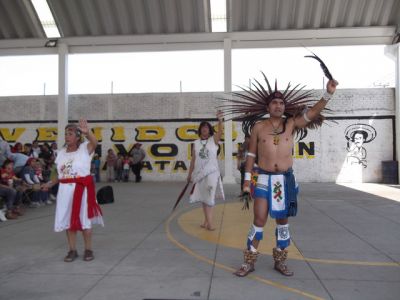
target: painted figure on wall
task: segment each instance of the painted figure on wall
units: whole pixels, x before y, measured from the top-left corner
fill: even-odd
[[[346,160],[347,164],[354,165],[359,165],[365,168],[367,167],[367,151],[363,145],[374,140],[377,134],[375,129],[371,125],[365,124],[352,124],[346,128],[345,133],[345,137],[347,141],[347,147],[346,149],[348,152],[346,156]]]

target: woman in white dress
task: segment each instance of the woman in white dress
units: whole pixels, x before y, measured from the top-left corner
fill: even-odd
[[[95,197],[95,188],[93,178],[90,173],[91,161],[94,152],[97,145],[97,140],[89,128],[86,120],[80,120],[79,125],[73,124],[67,125],[65,129],[65,147],[58,151],[56,161],[58,177],[46,184],[46,188],[50,188],[59,182],[54,231],[59,232],[66,230],[69,249],[68,255],[64,258],[64,262],[73,262],[78,256],[76,248],[76,239],[77,231],[82,231],[85,248],[83,259],[89,261],[94,259],[92,248],[92,224],[103,224],[102,213]],[[85,136],[88,141],[83,141]]]
[[[218,128],[215,134],[213,128],[209,122],[201,122],[198,131],[199,139],[194,142],[194,147],[192,148],[191,161],[187,180],[194,183],[194,189],[190,196],[190,203],[198,202],[202,202],[202,205],[205,219],[201,227],[211,231],[215,229],[212,222],[213,213],[213,209],[216,199],[224,199],[223,188],[218,163],[217,153],[218,149],[218,144],[222,135],[222,112],[217,112],[218,124]]]

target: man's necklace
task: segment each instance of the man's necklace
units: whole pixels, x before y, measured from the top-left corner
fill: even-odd
[[[270,122],[273,129],[273,143],[274,145],[278,145],[280,140],[279,133],[279,129],[281,122],[280,120],[279,123],[277,127],[275,127],[272,121],[270,120],[272,119],[268,119]]]

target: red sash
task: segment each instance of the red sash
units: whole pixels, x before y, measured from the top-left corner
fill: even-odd
[[[82,225],[80,219],[80,212],[83,194],[85,187],[87,190],[87,198],[88,214],[88,218],[91,219],[98,216],[102,216],[102,212],[100,207],[96,201],[95,192],[95,187],[93,177],[89,175],[85,177],[72,178],[64,179],[60,179],[59,182],[65,184],[72,183],[76,184],[74,192],[71,217],[69,230],[74,231],[78,230],[82,231]]]

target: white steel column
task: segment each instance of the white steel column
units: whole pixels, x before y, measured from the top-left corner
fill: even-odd
[[[224,122],[224,129],[225,151],[224,155],[225,157],[225,170],[224,183],[235,183],[235,180],[233,176],[233,167],[232,169],[233,164],[232,155],[233,151],[232,134],[232,120]],[[231,39],[224,39],[224,91],[227,95],[231,93],[232,79],[232,43]]]
[[[58,46],[58,53],[59,57],[58,66],[58,88],[59,92],[58,97],[58,132],[57,143],[60,150],[64,143],[65,127],[68,123],[68,46],[61,42]]]
[[[395,55],[395,119],[396,137],[395,135],[396,143],[396,159],[399,163],[400,157],[400,43],[399,43],[395,45],[394,53]],[[400,180],[400,167],[398,170],[398,177]]]
[[[398,163],[400,160],[400,43],[398,43],[393,45],[389,45],[385,47],[385,54],[395,62],[395,131],[396,133],[395,138],[396,148],[395,159]],[[398,170],[398,177],[400,180],[400,167]]]

